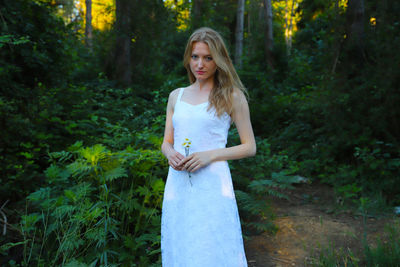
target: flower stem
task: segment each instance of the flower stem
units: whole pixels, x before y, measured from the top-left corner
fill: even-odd
[[[189,154],[189,147],[186,146],[185,148],[185,152],[186,158]],[[191,186],[192,186],[191,175],[191,174],[188,170],[189,181]]]

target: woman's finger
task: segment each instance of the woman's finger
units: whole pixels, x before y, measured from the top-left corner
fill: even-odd
[[[168,162],[169,166],[171,166],[174,170],[175,168],[175,167],[172,161],[170,159]]]
[[[189,170],[189,168],[193,162],[192,163],[193,157],[189,158],[188,157],[184,159],[182,163],[182,165],[185,170]]]
[[[174,158],[174,164],[175,166],[179,166],[180,159],[176,158]]]
[[[181,171],[181,168],[176,166],[171,165],[171,166],[174,170]]]
[[[168,162],[170,166],[174,168],[175,170],[179,170],[182,169],[178,166],[178,162],[180,162],[176,159],[174,158],[170,158]]]
[[[174,161],[175,160],[170,159],[169,161],[169,165],[173,167],[174,169],[176,166],[176,165]]]
[[[191,172],[195,172],[199,169],[202,168],[203,165],[202,164],[200,161],[196,161],[191,167],[192,167],[191,170]]]
[[[188,162],[185,166],[188,171],[192,172],[192,171],[198,164],[198,159],[194,158]]]
[[[178,166],[185,166],[189,160],[190,161],[193,157],[193,155],[189,155],[189,156],[182,159],[178,164]]]
[[[195,172],[202,167],[201,166],[199,163],[198,165],[194,167],[191,171],[191,172]]]

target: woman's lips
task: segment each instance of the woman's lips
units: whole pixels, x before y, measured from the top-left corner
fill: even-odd
[[[204,71],[196,71],[197,74],[202,75],[206,72]]]

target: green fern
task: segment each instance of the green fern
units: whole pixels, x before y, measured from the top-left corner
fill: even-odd
[[[273,223],[274,215],[269,199],[270,197],[285,198],[289,198],[284,192],[293,188],[292,184],[298,182],[294,175],[297,170],[297,166],[295,162],[291,162],[286,155],[273,155],[267,140],[257,140],[258,153],[256,157],[242,160],[232,163],[232,169],[233,175],[237,182],[239,189],[235,191],[242,220],[245,234],[258,233],[265,231],[277,231]],[[251,175],[248,174],[251,169]]]
[[[94,169],[94,167],[90,165],[85,161],[83,159],[79,159],[68,165],[67,166],[67,170],[71,173],[73,177],[82,178],[86,176],[91,173]]]
[[[160,242],[159,230],[162,198],[164,187],[164,181],[160,178],[165,176],[165,161],[159,151],[129,147],[124,150],[112,152],[103,145],[95,145],[91,147],[84,147],[81,143],[77,143],[68,148],[69,152],[51,153],[51,164],[45,172],[47,186],[31,194],[28,199],[32,207],[37,207],[40,212],[33,213],[24,217],[25,221],[22,226],[27,234],[26,241],[32,249],[47,251],[43,255],[43,260],[51,265],[59,265],[76,263],[83,264],[111,265],[110,262],[127,262],[141,262],[145,265],[149,265],[151,260],[138,255],[147,255],[151,258],[158,259]],[[125,245],[121,248],[122,236],[131,235],[135,243],[134,249],[130,246]],[[36,235],[35,239],[28,239],[30,235]],[[79,260],[83,255],[85,259],[84,263]]]
[[[124,168],[120,166],[113,169],[109,170],[104,173],[105,181],[112,181],[116,179],[125,177],[126,178],[128,177],[127,170]]]
[[[97,165],[99,161],[103,160],[111,153],[101,144],[97,144],[92,147],[88,147],[80,149],[79,153],[87,162],[91,164],[91,166],[95,166]]]

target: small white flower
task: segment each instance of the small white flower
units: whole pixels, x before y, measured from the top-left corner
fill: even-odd
[[[182,144],[183,148],[184,146],[185,151],[185,155],[186,157],[189,156],[189,150],[191,143],[191,141],[187,138],[185,138],[185,140]],[[191,177],[191,173],[189,172],[188,171],[189,181],[192,187]]]

